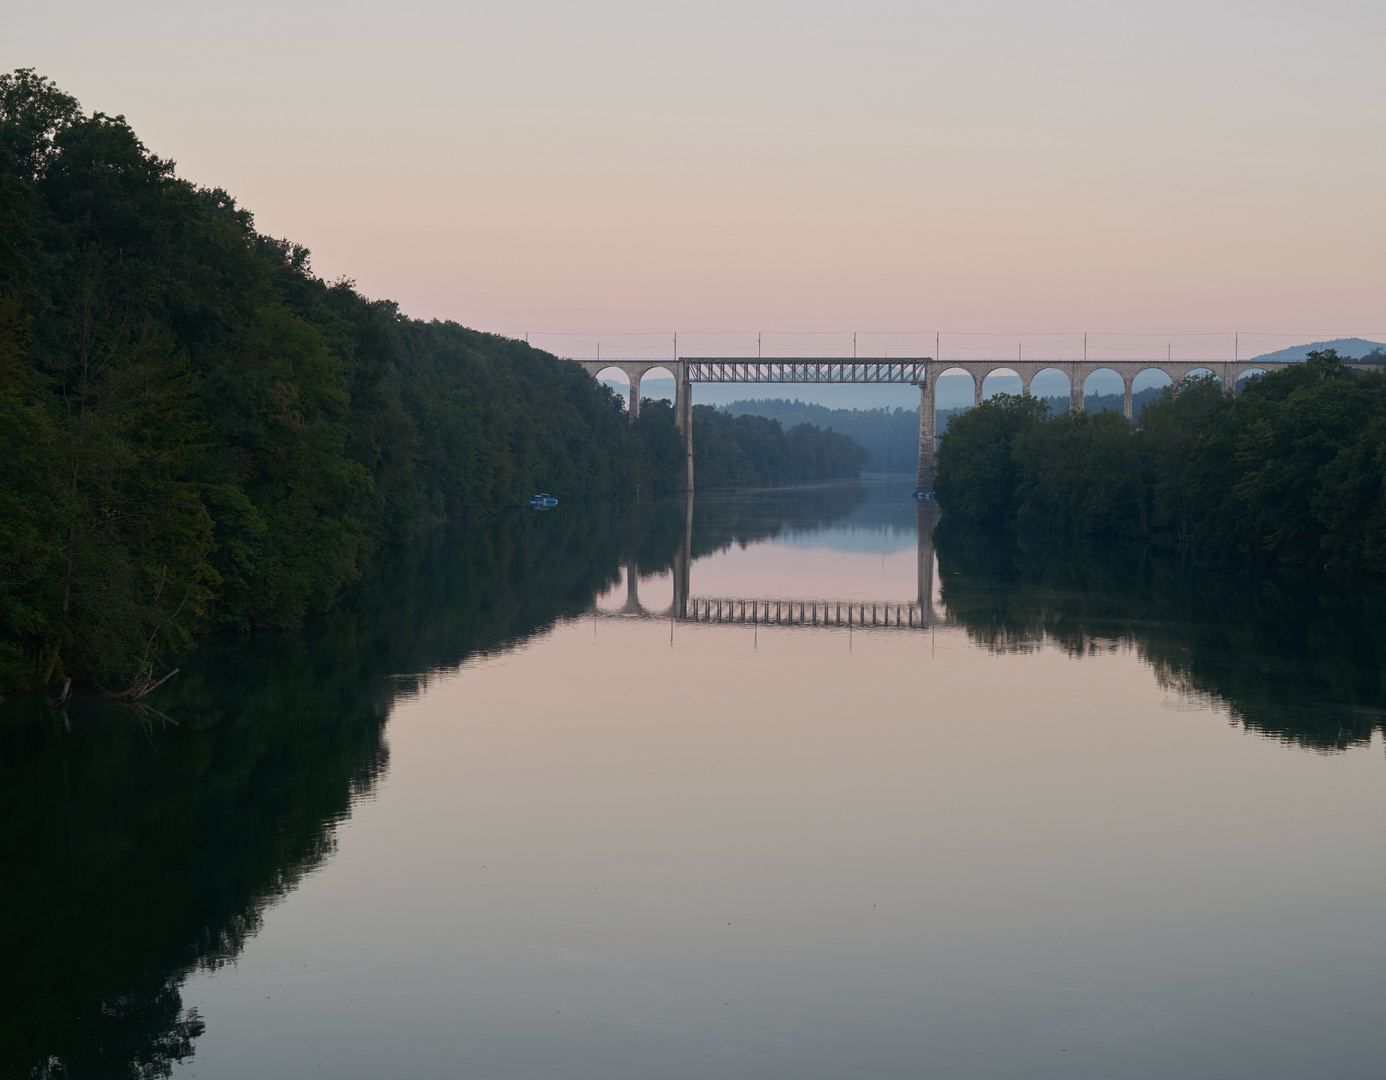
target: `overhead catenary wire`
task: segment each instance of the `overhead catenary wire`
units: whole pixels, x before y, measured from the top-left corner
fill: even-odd
[[[1024,345],[1033,338],[1030,362],[1042,361],[1098,363],[1104,360],[1159,360],[1173,364],[1173,342],[1181,342],[1181,362],[1200,360],[1241,363],[1240,337],[1244,335],[1258,344],[1250,351],[1249,360],[1298,345],[1356,339],[1359,345],[1343,356],[1355,358],[1379,346],[1386,331],[1296,333],[1284,331],[1186,331],[1157,333],[1152,331],[1036,331],[1019,334],[1006,331],[933,331],[934,347],[930,356],[926,356],[926,332],[903,330],[843,331],[814,329],[770,331],[708,330],[682,331],[684,351],[680,349],[679,333],[672,334],[674,360],[685,356],[754,358],[762,361],[895,356],[902,358],[942,360],[947,351],[955,362],[1001,360],[1004,339],[1018,342],[1014,357],[1025,362]],[[618,362],[639,362],[656,358],[649,349],[661,331],[526,330],[513,336],[525,343],[573,359],[594,358]],[[1110,346],[1094,352],[1090,336]],[[945,351],[942,340],[945,335],[959,344]],[[843,343],[840,351],[826,343],[835,337]],[[1159,341],[1166,343],[1166,357],[1158,358]],[[749,352],[751,336],[755,338],[755,352]],[[1071,347],[1061,344],[1064,337],[1074,342]]]
[[[1026,338],[1071,336],[1076,339],[1091,334],[1102,337],[1164,338],[1169,339],[1212,337],[1238,338],[1242,336],[1265,338],[1279,338],[1337,340],[1349,338],[1386,337],[1386,329],[1379,331],[1360,330],[1355,333],[1321,330],[1312,332],[1211,330],[1170,332],[1166,331],[1022,331],[1008,330],[986,331],[933,331],[894,329],[858,331],[838,330],[686,330],[681,332],[685,337],[720,336],[818,336],[911,336],[925,337],[932,333],[938,340],[941,336],[958,337]],[[609,338],[618,337],[665,337],[670,331],[548,330],[529,330],[519,333],[520,338],[539,337]],[[482,331],[506,336],[502,331]]]

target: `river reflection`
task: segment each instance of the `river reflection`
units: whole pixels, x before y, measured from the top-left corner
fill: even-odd
[[[1023,651],[1049,642],[1075,655],[1126,645],[1133,646],[1163,684],[1186,696],[1225,704],[1248,729],[1318,750],[1337,750],[1368,742],[1386,718],[1386,592],[1379,582],[1291,570],[1269,572],[1208,558],[1189,548],[1162,549],[1132,544],[1093,545],[1074,541],[982,537],[945,520],[936,534],[942,572],[942,598],[949,621],[966,629],[971,639],[993,650]]]
[[[409,1076],[1229,1076],[1374,1075],[1380,1044],[1371,1003],[1386,987],[1386,958],[1373,901],[1386,879],[1375,823],[1383,792],[1379,731],[1386,702],[1382,591],[1374,585],[1206,564],[1189,551],[1095,549],[972,536],[907,497],[908,484],[880,481],[504,517],[462,536],[440,531],[384,560],[341,608],[301,633],[206,641],[142,719],[88,697],[57,711],[34,699],[5,702],[0,738],[8,970],[0,1035],[7,1072],[36,1076],[270,1075]]]

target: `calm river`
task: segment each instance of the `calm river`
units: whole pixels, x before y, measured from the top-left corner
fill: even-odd
[[[1180,550],[1019,543],[969,535],[910,499],[908,480],[891,479],[630,506],[515,513],[467,533],[438,532],[386,558],[340,609],[301,633],[207,640],[141,716],[80,697],[62,714],[22,699],[0,706],[5,952],[0,1074],[122,1078],[127,1076],[405,1078],[1213,1078],[1380,1077],[1386,1060],[1386,753],[1386,600],[1381,587],[1296,573],[1254,574]]]

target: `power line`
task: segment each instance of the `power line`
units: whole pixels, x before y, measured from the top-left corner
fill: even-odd
[[[851,337],[854,333],[863,336],[907,336],[988,337],[1014,339],[1045,337],[1081,337],[1084,331],[1019,331],[1009,330],[987,331],[879,330],[680,330],[684,337],[723,336],[791,336],[795,337],[826,336]],[[1332,340],[1343,340],[1353,338],[1386,337],[1386,331],[1362,331],[1346,334],[1335,330],[1331,338],[1323,332],[1313,333],[1275,331],[1188,331],[1171,333],[1167,331],[1091,331],[1087,334],[1094,337],[1158,338],[1161,342],[1174,338],[1229,337],[1235,336]],[[671,331],[601,331],[579,330],[557,331],[530,330],[510,335],[500,331],[482,331],[523,339],[527,333],[531,337],[539,336],[583,338],[638,337],[668,337]]]

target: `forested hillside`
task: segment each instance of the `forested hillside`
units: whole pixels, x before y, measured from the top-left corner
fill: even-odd
[[[1214,378],[1187,380],[1181,389],[1169,387],[1144,410],[1139,428],[1115,412],[1052,415],[1045,401],[1003,395],[951,420],[939,450],[936,492],[947,511],[973,523],[1105,535],[1149,536],[1163,534],[1229,551],[1301,565],[1335,564],[1356,571],[1386,574],[1386,375],[1356,372],[1328,350],[1312,353],[1308,361],[1248,382],[1236,398],[1225,396]]]
[[[122,117],[83,113],[75,100],[28,69],[0,78],[0,691],[86,678],[134,696],[166,671],[159,659],[201,631],[298,625],[309,611],[327,608],[379,545],[407,536],[429,521],[473,521],[542,489],[582,500],[673,489],[684,457],[669,413],[629,426],[620,400],[576,367],[524,344],[451,324],[406,319],[391,302],[364,299],[349,280],[327,282],[314,275],[304,247],[257,233],[252,216],[223,190],[194,187],[144,146]],[[736,443],[740,459],[709,437],[694,463],[710,471],[701,481],[773,483],[847,474],[860,467],[850,448],[823,433],[786,434],[777,427]]]
[[[871,453],[848,436],[801,422],[784,432],[779,421],[760,416],[731,416],[710,406],[693,406],[695,473],[699,486],[722,487],[805,481],[858,476]]]
[[[917,409],[835,409],[822,405],[787,399],[750,399],[732,402],[724,411],[731,416],[757,415],[780,421],[787,428],[804,423],[846,435],[870,452],[869,465],[872,472],[915,472],[918,459],[919,414]]]
[[[777,420],[787,428],[804,423],[846,435],[869,451],[868,468],[873,472],[914,474],[918,466],[919,418],[918,409],[836,409],[795,399],[746,399],[730,403],[722,411],[733,417],[760,416]],[[1086,411],[1093,414],[1109,408],[1120,413],[1124,404],[1122,394],[1088,395],[1085,399]],[[1160,388],[1147,388],[1133,394],[1133,410],[1138,419],[1145,404],[1158,399]],[[936,431],[943,432],[950,417],[967,412],[971,405],[936,410]],[[1055,414],[1068,409],[1068,398],[1049,397],[1044,399]]]

